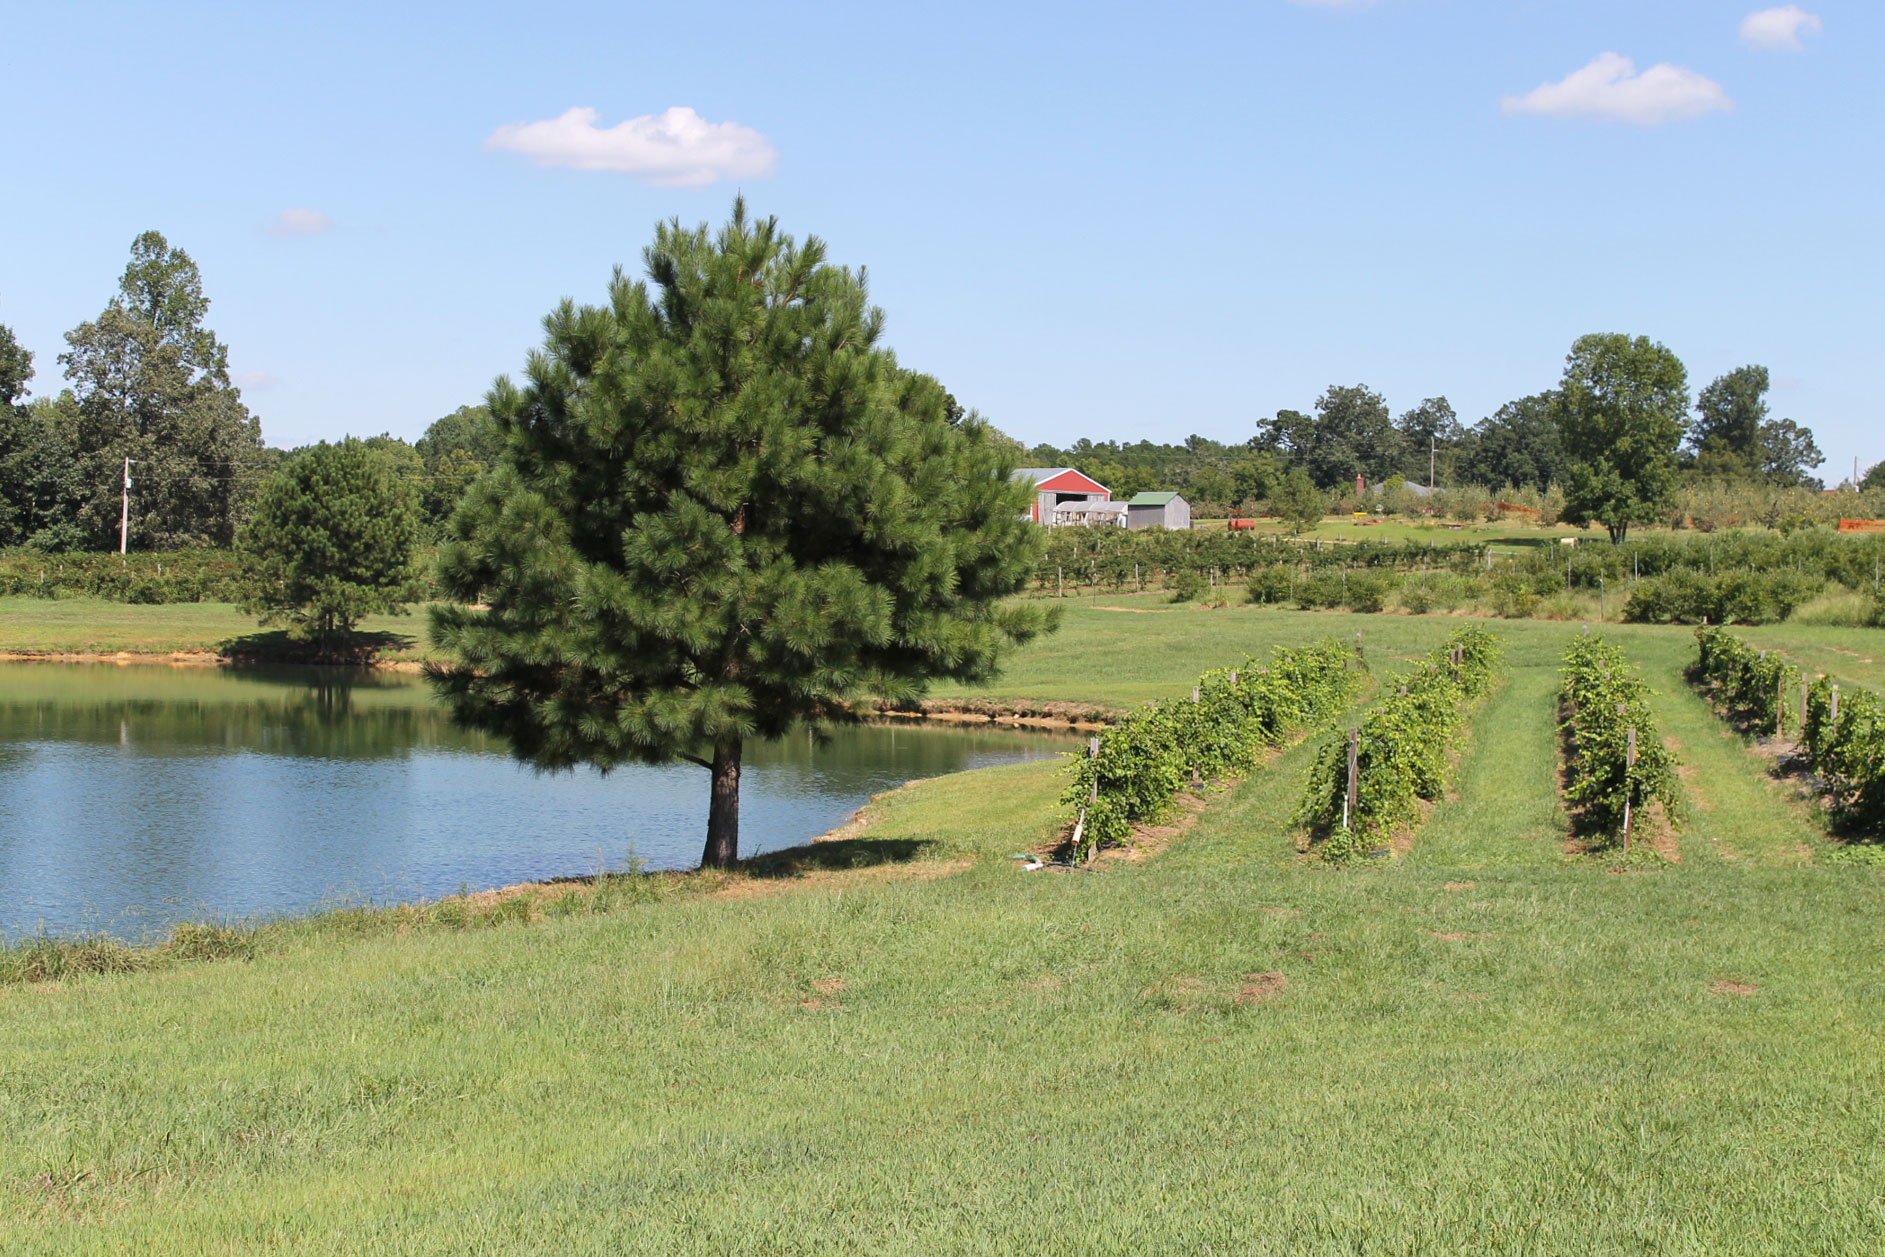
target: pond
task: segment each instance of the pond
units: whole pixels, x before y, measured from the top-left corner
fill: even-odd
[[[154,936],[183,918],[227,920],[303,911],[333,904],[421,899],[524,881],[628,867],[681,868],[696,865],[704,837],[707,773],[692,764],[541,775],[511,761],[501,740],[455,728],[416,676],[312,669],[224,669],[0,662],[0,938],[102,931],[130,938]],[[750,747],[742,787],[742,854],[799,845],[839,825],[871,795],[909,780],[1060,753],[1080,745],[1070,734],[965,726],[868,724],[839,730],[821,747],[807,735]]]

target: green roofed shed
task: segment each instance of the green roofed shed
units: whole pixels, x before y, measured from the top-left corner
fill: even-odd
[[[1190,504],[1177,492],[1148,492],[1136,495],[1127,502],[1127,527],[1134,529],[1158,527],[1174,530],[1188,530],[1191,526]]]

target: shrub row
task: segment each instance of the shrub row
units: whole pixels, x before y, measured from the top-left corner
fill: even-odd
[[[1808,687],[1805,718],[1799,730],[1799,753],[1808,767],[1823,781],[1839,824],[1854,836],[1876,839],[1885,838],[1885,704],[1871,691],[1857,686],[1838,691],[1835,715],[1835,686],[1828,677],[1820,676]],[[1803,675],[1779,655],[1757,651],[1718,626],[1705,626],[1697,630],[1699,656],[1695,676],[1708,687],[1721,710],[1745,727],[1765,732],[1782,732]]]
[[[0,555],[0,594],[49,598],[94,597],[124,602],[153,604],[210,601],[234,602],[241,597],[242,581],[239,561],[233,551],[204,549],[169,552],[141,552],[127,555],[81,552],[48,554],[14,550]]]
[[[1736,623],[1753,625],[1782,621],[1824,588],[1825,580],[1789,571],[1732,571],[1716,577],[1691,569],[1679,569],[1662,576],[1644,580],[1635,586],[1623,613],[1627,621],[1664,624]]]
[[[1682,796],[1676,772],[1677,759],[1662,740],[1647,702],[1652,692],[1620,648],[1588,635],[1576,639],[1564,656],[1561,698],[1571,779],[1565,795],[1588,831],[1614,839],[1625,833],[1626,816],[1640,820],[1643,808],[1652,800],[1662,803],[1665,815],[1673,824],[1682,817]],[[1636,740],[1634,764],[1628,752],[1632,729]]]
[[[1101,846],[1123,842],[1136,824],[1153,823],[1169,815],[1177,792],[1190,780],[1206,781],[1250,769],[1264,748],[1281,744],[1292,732],[1325,722],[1353,700],[1366,669],[1353,652],[1332,639],[1300,648],[1276,648],[1266,665],[1251,657],[1238,668],[1213,671],[1200,678],[1195,700],[1147,704],[1098,737],[1098,752],[1076,759],[1063,800],[1079,817],[1073,856],[1085,859]]]
[[[1437,799],[1444,789],[1451,747],[1465,724],[1470,705],[1492,689],[1501,668],[1502,652],[1496,639],[1482,628],[1470,627],[1455,631],[1397,691],[1369,712],[1358,728],[1356,805],[1344,819],[1348,780],[1348,738],[1340,735],[1321,748],[1311,772],[1307,792],[1295,822],[1322,836],[1323,858],[1338,862],[1379,849],[1397,827],[1418,817],[1418,801]]]
[[[248,590],[240,559],[232,549],[197,549],[162,552],[136,552],[123,556],[113,553],[75,552],[47,554],[24,550],[0,551],[0,594],[48,598],[92,597],[135,604],[160,604],[202,602],[240,602]],[[425,564],[430,598],[430,563]]]

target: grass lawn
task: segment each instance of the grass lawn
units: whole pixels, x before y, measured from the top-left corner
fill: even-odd
[[[269,934],[252,957],[0,991],[0,1251],[52,1253],[705,1253],[1847,1254],[1885,1251],[1885,970],[1885,869],[1834,860],[1822,830],[1681,682],[1688,632],[1611,628],[1659,689],[1657,716],[1682,748],[1692,817],[1672,866],[1617,874],[1605,859],[1565,856],[1551,728],[1556,661],[1575,625],[1500,623],[1512,671],[1475,720],[1452,797],[1436,806],[1404,859],[1342,871],[1303,863],[1288,828],[1316,742],[1302,743],[1223,795],[1159,857],[1072,873],[1021,873],[1007,857],[1053,831],[1054,767],[1026,764],[921,783],[883,798],[861,838],[808,877],[711,880],[599,915],[550,916],[488,928],[388,930],[342,916]],[[1431,648],[1451,621],[1246,610],[1145,615],[1082,606],[1059,638],[1022,654],[1000,692],[1123,701],[1179,691],[1196,671],[1266,645],[1361,629],[1376,669]]]
[[[265,649],[285,643],[285,634],[259,628],[254,617],[245,615],[230,603],[198,603],[138,605],[92,598],[50,600],[15,596],[0,596],[0,653],[214,653],[230,642],[249,649]],[[423,613],[400,617],[372,615],[361,624],[360,632],[383,639],[382,656],[395,659],[423,658],[426,631]]]

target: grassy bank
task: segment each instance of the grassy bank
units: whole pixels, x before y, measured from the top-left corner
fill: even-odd
[[[1007,855],[1046,840],[1055,825],[1052,765],[1021,765],[927,782],[886,796],[848,845],[730,879],[665,878],[581,910],[535,905],[473,920],[324,917],[280,926],[224,960],[0,989],[0,1235],[18,1252],[886,1252],[1851,1254],[1885,1248],[1876,1184],[1884,1180],[1885,980],[1864,958],[1885,947],[1885,871],[1837,862],[1819,826],[1680,681],[1689,636],[1681,630],[1614,630],[1659,689],[1658,718],[1682,747],[1692,815],[1672,866],[1627,874],[1564,852],[1551,729],[1556,660],[1574,625],[1504,624],[1512,677],[1481,711],[1461,760],[1456,796],[1437,806],[1402,861],[1340,872],[1302,863],[1288,827],[1316,742],[1294,748],[1226,795],[1160,857],[1074,873],[1019,873]],[[1082,607],[1057,642],[1023,653],[1004,684],[1054,698],[1167,693],[1230,654],[1361,626],[1376,668],[1432,647],[1449,621],[1246,611],[1144,615]]]

